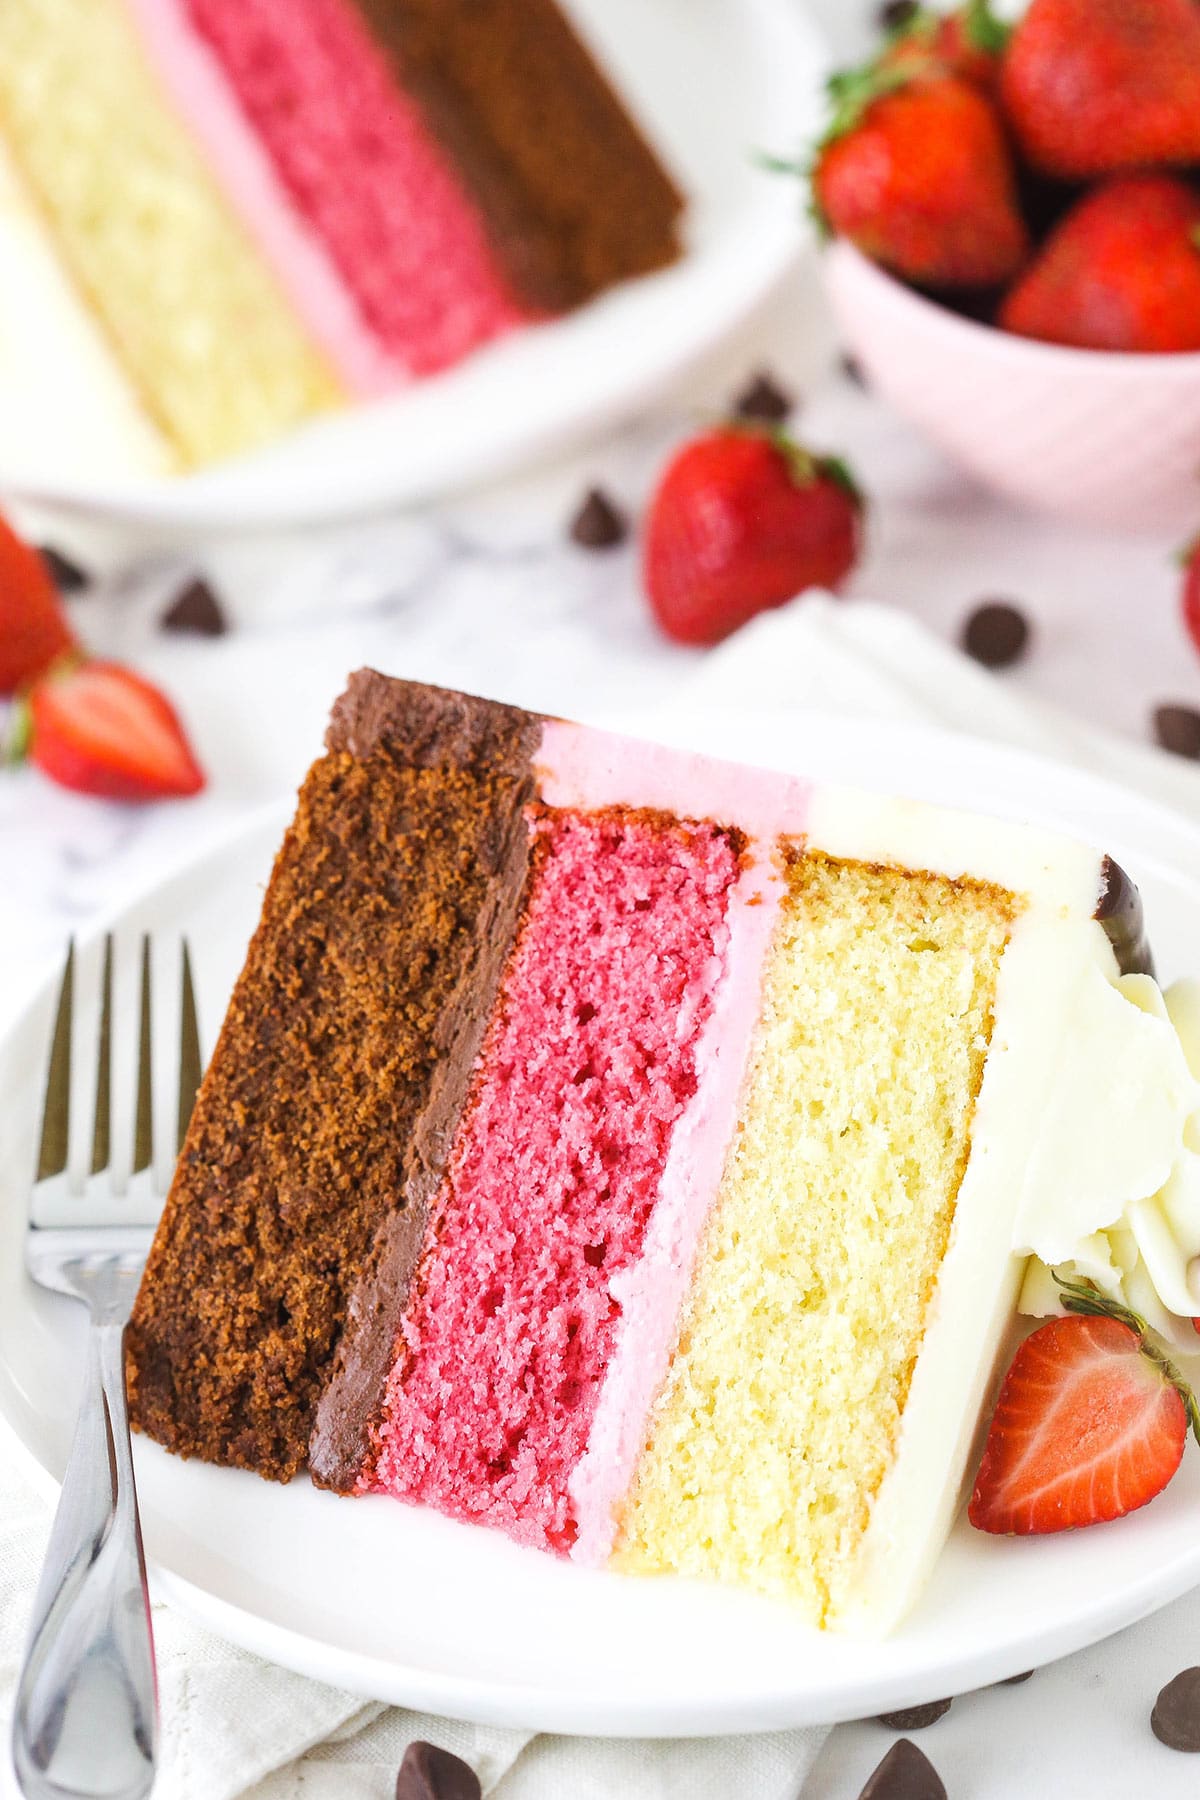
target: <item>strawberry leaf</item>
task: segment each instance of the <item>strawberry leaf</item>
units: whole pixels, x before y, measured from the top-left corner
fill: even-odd
[[[834,482],[846,493],[857,509],[862,510],[865,505],[865,494],[846,459],[832,455],[824,455],[817,458],[817,468],[820,473]]]
[[[1200,536],[1199,534],[1180,549],[1176,554],[1175,559],[1180,567],[1186,570],[1200,554]]]
[[[988,55],[1000,57],[1006,49],[1011,35],[1011,27],[992,12],[989,0],[969,0],[962,14],[963,29],[968,42],[976,49]]]
[[[873,102],[910,84],[916,74],[912,67],[872,63],[864,67],[837,72],[828,78],[826,89],[831,105],[830,119],[818,143],[819,151],[856,129]]]

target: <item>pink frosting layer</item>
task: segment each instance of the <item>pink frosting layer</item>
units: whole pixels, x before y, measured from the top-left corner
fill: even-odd
[[[793,778],[663,749],[565,723],[549,722],[537,760],[541,796],[548,804],[588,809],[619,805],[655,808],[739,826],[751,839],[726,915],[729,934],[726,973],[696,1048],[696,1092],[675,1125],[657,1200],[639,1258],[620,1271],[610,1286],[621,1311],[607,1372],[599,1394],[585,1452],[570,1475],[569,1493],[577,1530],[571,1556],[590,1565],[603,1564],[611,1553],[616,1524],[615,1509],[630,1485],[644,1439],[647,1415],[667,1371],[702,1232],[716,1194],[737,1119],[739,1098],[760,1009],[762,973],[785,889],[774,852],[777,837],[804,835],[811,787]]]
[[[143,45],[176,109],[202,147],[211,172],[271,266],[293,308],[353,396],[370,398],[407,380],[405,365],[389,354],[364,320],[357,302],[315,232],[296,210],[264,149],[234,97],[211,50],[190,25],[185,0],[125,0],[137,24]]]
[[[343,0],[174,0],[215,57],[237,104],[263,147],[284,190],[348,286],[369,329],[388,354],[413,374],[434,373],[525,317],[507,288],[487,242],[484,222],[412,103],[395,82],[362,18]],[[158,0],[139,0],[153,12]]]

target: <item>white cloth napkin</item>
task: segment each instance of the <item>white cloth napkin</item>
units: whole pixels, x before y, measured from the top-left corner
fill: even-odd
[[[815,1800],[852,1794],[888,1744],[878,1727],[847,1728],[836,1735],[809,1788],[806,1784],[826,1735],[821,1728],[734,1739],[662,1742],[573,1740],[474,1727],[373,1704],[274,1667],[222,1642],[164,1605],[154,1607],[164,1726],[164,1756],[155,1800],[339,1800],[391,1796],[403,1748],[413,1737],[426,1737],[468,1758],[495,1800],[605,1800],[618,1795],[625,1800],[792,1800],[802,1789]],[[1115,776],[1191,813],[1200,802],[1200,770],[1092,730],[1012,693],[901,614],[876,605],[836,603],[817,596],[761,619],[705,661],[673,697],[683,706],[819,707],[872,718],[926,721],[1033,748]],[[0,1716],[7,1719],[35,1577],[49,1524],[49,1508],[22,1468],[23,1453],[10,1437],[0,1437]],[[983,1798],[1080,1793],[1065,1764],[1062,1784],[983,1787],[978,1779],[951,1792]],[[1182,1631],[1200,1645],[1200,1603],[1192,1606]],[[1090,1786],[1091,1794],[1117,1793],[1118,1789]],[[1150,1741],[1150,1754],[1172,1757]]]

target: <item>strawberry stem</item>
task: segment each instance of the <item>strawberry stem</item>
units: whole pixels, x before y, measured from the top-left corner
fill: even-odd
[[[13,702],[7,729],[0,747],[0,767],[18,767],[27,759],[32,742],[32,711],[27,697],[21,694]]]
[[[1076,1315],[1110,1318],[1129,1327],[1139,1338],[1141,1351],[1174,1387],[1183,1401],[1193,1435],[1200,1446],[1200,1405],[1191,1387],[1164,1352],[1151,1340],[1149,1324],[1139,1313],[1106,1296],[1091,1279],[1073,1283],[1052,1270],[1053,1279],[1062,1292],[1062,1303],[1065,1310]]]
[[[963,12],[963,26],[965,35],[973,47],[988,55],[999,57],[1004,53],[1011,35],[1011,27],[992,12],[989,0],[969,0]]]

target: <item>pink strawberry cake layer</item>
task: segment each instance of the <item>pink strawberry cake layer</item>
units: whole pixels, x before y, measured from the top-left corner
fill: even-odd
[[[407,366],[389,351],[367,322],[354,295],[320,236],[292,201],[262,143],[251,126],[210,46],[192,27],[186,0],[126,0],[137,24],[145,50],[176,109],[205,152],[209,168],[270,265],[293,307],[352,395],[368,399],[407,380]]]
[[[410,101],[397,86],[362,20],[344,0],[249,0],[130,0],[160,77],[204,148],[215,175],[271,263],[299,312],[355,393],[374,394],[402,379],[443,369],[526,318],[490,254],[483,222]]]
[[[434,1216],[399,1356],[389,1380],[375,1463],[359,1491],[380,1491],[504,1528],[512,1537],[598,1565],[611,1553],[615,1503],[628,1486],[652,1401],[664,1374],[701,1231],[719,1182],[758,1009],[761,974],[784,888],[770,848],[779,834],[803,831],[807,787],[548,721],[534,760],[544,810],[535,823],[535,872],[526,915]]]

